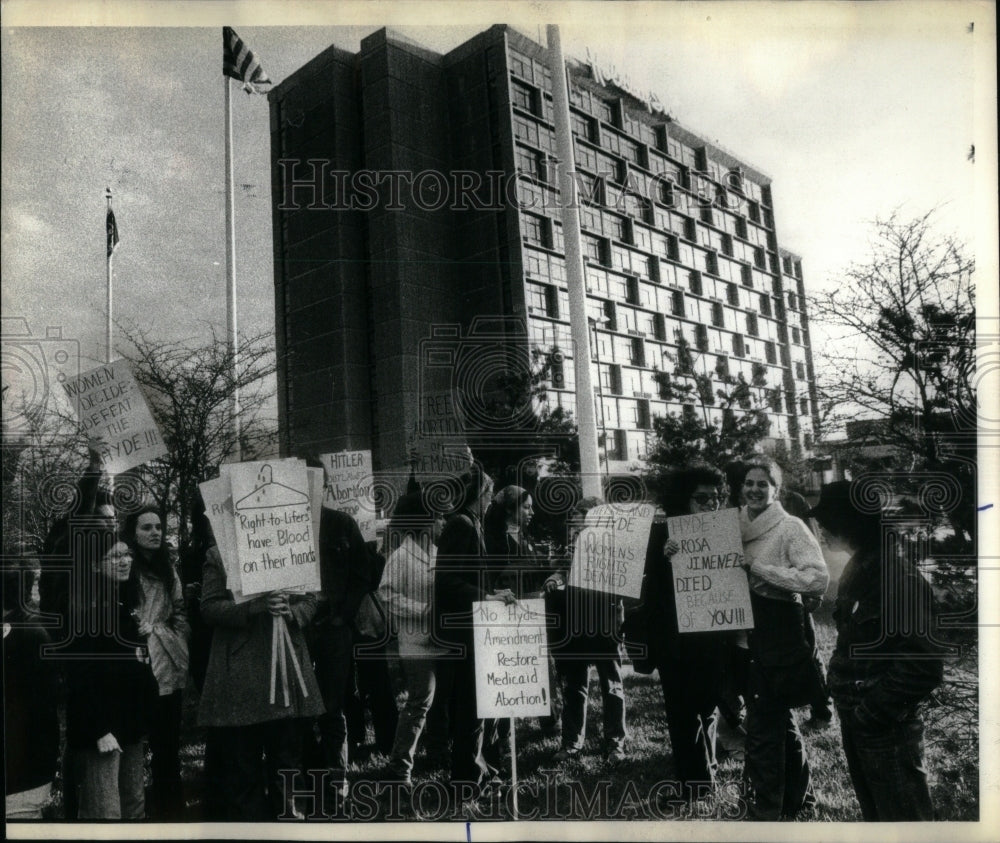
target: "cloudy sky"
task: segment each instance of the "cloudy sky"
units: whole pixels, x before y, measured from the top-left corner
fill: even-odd
[[[544,5],[540,3],[351,5],[343,2],[288,3],[75,3],[62,13],[55,4],[4,3],[3,58],[2,304],[5,316],[25,316],[36,335],[55,325],[80,342],[84,357],[96,361],[104,351],[104,187],[112,187],[122,240],[115,257],[116,317],[168,339],[196,339],[225,324],[222,24],[233,25],[277,83],[332,43],[355,52],[362,37],[386,23],[437,52],[453,48],[493,22],[509,22],[541,41],[545,22],[560,22],[565,53],[583,58],[587,46],[655,92],[679,122],[772,176],[779,242],[802,255],[808,289],[837,283],[843,266],[866,255],[868,222],[899,207],[914,215],[938,206],[941,226],[973,241],[976,176],[995,190],[982,114],[976,95],[995,80],[975,70],[995,41],[992,3],[693,3]],[[268,331],[274,325],[267,100],[234,92],[237,198],[237,265],[240,328]],[[974,142],[980,152],[974,164],[967,155]]]

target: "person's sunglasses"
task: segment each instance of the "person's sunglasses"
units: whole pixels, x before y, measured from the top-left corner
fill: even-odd
[[[716,495],[700,494],[695,494],[690,497],[700,505],[712,504],[718,506],[721,501],[720,497]]]

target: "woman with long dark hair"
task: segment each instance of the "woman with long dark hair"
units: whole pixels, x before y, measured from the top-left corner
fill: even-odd
[[[147,734],[157,691],[143,637],[137,628],[142,588],[130,548],[109,530],[88,530],[85,543],[89,560],[89,576],[85,577],[71,605],[74,635],[68,653],[67,750],[73,754],[79,819],[143,819],[145,814],[143,737]]]
[[[497,588],[486,550],[482,530],[482,518],[492,498],[493,480],[475,467],[462,479],[462,497],[454,514],[447,520],[439,541],[434,580],[434,628],[437,642],[449,645],[450,654],[442,658],[441,669],[451,675],[451,685],[459,703],[455,706],[452,722],[451,784],[457,796],[474,812],[474,802],[483,794],[483,787],[499,773],[483,756],[484,729],[494,726],[478,718],[475,705],[476,685],[474,659],[472,603],[480,601],[517,602],[510,588]]]
[[[161,821],[182,819],[184,805],[179,761],[183,690],[186,685],[189,659],[188,652],[189,629],[181,583],[164,537],[159,510],[152,506],[145,506],[125,517],[121,535],[131,548],[138,577],[141,599],[138,609],[138,633],[146,638],[153,674],[158,684],[158,695],[150,732],[152,782],[150,817]]]
[[[810,703],[821,690],[821,678],[815,670],[814,648],[807,641],[803,597],[822,597],[830,578],[817,540],[803,522],[785,512],[778,499],[782,478],[780,468],[766,457],[749,461],[743,484],[745,506],[741,509],[740,522],[755,626],[748,639],[751,658],[747,707],[745,764],[749,817],[758,820],[792,819],[813,801],[809,764],[792,709]]]

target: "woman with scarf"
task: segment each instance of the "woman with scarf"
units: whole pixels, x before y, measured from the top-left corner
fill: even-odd
[[[161,821],[182,819],[184,806],[179,758],[183,692],[187,682],[189,629],[181,584],[164,539],[158,508],[146,506],[126,516],[122,533],[131,550],[139,576],[141,600],[138,612],[138,631],[145,639],[159,692],[151,725],[150,738],[152,784],[150,818]]]
[[[821,691],[821,679],[815,668],[815,649],[807,640],[803,597],[823,597],[830,577],[816,538],[802,521],[785,512],[778,500],[782,477],[779,467],[765,457],[749,461],[743,484],[744,505],[739,516],[755,626],[749,636],[750,662],[744,777],[747,786],[748,818],[760,820],[794,819],[803,808],[814,803],[808,761],[792,709],[810,703]]]

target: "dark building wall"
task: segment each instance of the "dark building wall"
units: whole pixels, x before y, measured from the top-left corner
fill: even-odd
[[[354,171],[361,167],[363,135],[356,83],[356,57],[331,47],[270,94],[274,212],[274,233],[279,424],[282,454],[369,447],[371,426],[368,369],[366,269],[366,229],[363,214],[343,208],[344,196],[338,196],[333,171]]]

